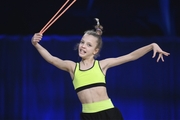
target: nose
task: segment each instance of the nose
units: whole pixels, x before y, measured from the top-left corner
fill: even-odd
[[[85,44],[82,44],[82,47],[85,48]]]

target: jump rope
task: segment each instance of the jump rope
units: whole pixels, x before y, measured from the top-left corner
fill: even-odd
[[[56,20],[57,22],[57,18],[58,19],[72,6],[76,1],[77,0],[73,0],[62,12],[62,10],[69,2],[69,0],[66,0],[66,1],[56,13],[49,21],[40,31],[39,33],[43,34],[53,23],[55,23]]]

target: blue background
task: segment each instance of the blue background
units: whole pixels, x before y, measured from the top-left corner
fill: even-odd
[[[151,51],[140,59],[109,69],[106,76],[108,93],[115,106],[119,108],[122,113],[125,120],[180,120],[180,61],[180,44],[179,7],[179,1],[171,0],[145,0],[147,1],[139,0],[135,1],[125,0],[100,1],[88,0],[78,0],[63,16],[46,31],[40,44],[46,48],[51,54],[63,59],[69,59],[76,62],[80,61],[77,51],[74,48],[81,38],[85,30],[92,29],[95,24],[94,18],[97,16],[104,27],[103,40],[104,44],[100,55],[99,60],[109,57],[115,57],[123,55],[145,45],[155,42],[164,50],[172,54],[168,57],[164,57],[165,62],[156,63],[156,58],[152,59],[153,52]],[[0,23],[0,89],[0,120],[78,120],[81,109],[81,105],[74,90],[70,76],[67,72],[62,71],[48,63],[41,57],[35,48],[31,45],[31,38],[35,32],[38,32],[54,14],[65,1],[15,1],[3,1],[0,5],[0,12],[1,16]]]

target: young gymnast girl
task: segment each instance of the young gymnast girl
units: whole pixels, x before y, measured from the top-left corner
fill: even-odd
[[[107,93],[106,86],[105,75],[106,77],[106,72],[109,68],[120,65],[127,62],[135,60],[141,57],[153,49],[153,59],[156,55],[156,53],[160,53],[157,59],[157,63],[160,59],[164,62],[163,55],[168,56],[169,54],[161,49],[155,42],[146,46],[140,48],[126,55],[121,56],[114,58],[109,58],[97,61],[96,58],[101,50],[102,44],[102,39],[101,37],[103,28],[100,24],[98,19],[96,19],[97,23],[94,30],[86,30],[82,38],[78,44],[78,51],[80,58],[81,56],[81,61],[78,63],[68,60],[64,60],[51,55],[46,49],[39,44],[39,43],[42,38],[42,34],[38,33],[35,33],[31,40],[33,45],[44,59],[51,64],[62,70],[69,72],[72,79],[73,84],[76,91],[79,99],[82,104],[82,112],[80,115],[81,120],[123,120],[122,114],[113,104]]]

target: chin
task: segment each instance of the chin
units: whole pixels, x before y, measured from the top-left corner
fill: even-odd
[[[79,53],[79,57],[81,57],[82,59],[83,55]]]

